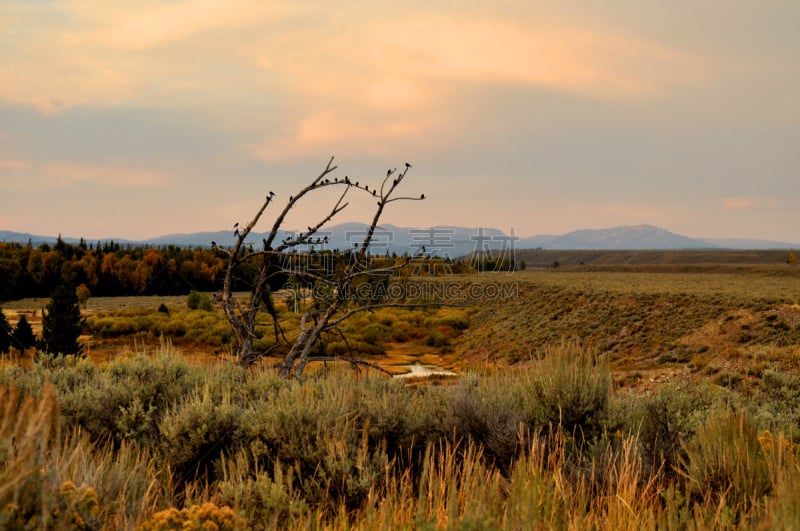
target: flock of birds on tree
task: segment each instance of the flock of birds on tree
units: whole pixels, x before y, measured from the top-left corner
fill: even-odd
[[[310,245],[317,245],[329,243],[328,235],[318,239],[309,238],[320,228],[308,226],[308,231],[306,234],[300,233],[296,238],[293,236],[288,236],[281,241],[282,246],[292,246],[304,243]],[[341,179],[335,177],[332,181],[328,178],[324,179],[312,187],[313,188],[330,185],[344,184],[350,187],[362,189],[369,193],[374,197],[378,197],[378,190],[374,186],[371,191],[368,185],[361,186],[359,181],[351,181],[348,175]],[[236,240],[240,239],[241,235],[239,228],[239,221],[233,224],[233,235]],[[273,191],[269,191],[266,197],[266,203],[269,204],[274,198],[276,194]],[[266,252],[271,249],[266,239],[262,239],[263,248]],[[398,169],[387,169],[386,180],[393,175]],[[212,249],[219,248],[217,242],[212,240],[211,245]],[[393,189],[398,185],[399,181],[396,177],[392,182]],[[252,252],[253,244],[241,242],[241,244],[246,245]],[[293,196],[289,196],[289,204],[294,203],[295,197]],[[405,164],[406,171],[413,166],[407,162]],[[382,201],[386,199],[382,196],[377,205],[382,206]],[[421,194],[418,199],[425,200],[425,195]],[[355,242],[354,247],[358,248],[359,244]],[[381,194],[383,194],[383,187],[381,187]]]

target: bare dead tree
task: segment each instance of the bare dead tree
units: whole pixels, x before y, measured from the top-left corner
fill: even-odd
[[[355,306],[349,294],[353,284],[365,278],[388,275],[405,264],[401,263],[379,269],[370,266],[369,248],[386,207],[393,202],[407,200],[424,200],[424,194],[415,197],[395,195],[412,166],[406,162],[402,170],[389,169],[378,188],[352,180],[348,177],[331,179],[331,175],[338,169],[332,156],[323,171],[295,195],[290,196],[264,239],[260,250],[253,250],[245,241],[266,211],[275,201],[275,195],[270,191],[253,218],[244,226],[234,225],[235,241],[231,249],[211,244],[217,251],[227,256],[228,263],[224,278],[222,301],[225,314],[235,336],[237,348],[236,356],[239,365],[248,366],[270,354],[281,341],[290,346],[278,366],[282,377],[301,376],[308,362],[317,359],[331,359],[323,356],[311,356],[315,345],[319,345],[323,334],[337,333],[344,337],[338,326],[356,313],[382,307],[407,306],[401,303],[367,301]],[[328,274],[313,271],[293,269],[286,258],[299,248],[325,243],[318,233],[322,227],[349,205],[345,200],[351,191],[363,192],[376,199],[376,208],[371,222],[346,265]],[[300,320],[300,332],[296,338],[289,340],[284,335],[272,303],[269,281],[277,276],[290,274],[324,289],[314,289],[314,303],[302,313]],[[304,231],[279,240],[284,221],[293,207],[310,193],[331,186],[344,188],[329,212]],[[257,317],[264,312],[270,316],[275,334],[276,344],[266,351],[259,352],[254,349]],[[236,296],[233,291],[237,274],[245,263],[254,269],[249,296],[246,300]],[[353,363],[360,365],[372,365],[362,360],[348,359]]]

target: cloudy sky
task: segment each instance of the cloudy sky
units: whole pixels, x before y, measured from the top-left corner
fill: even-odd
[[[424,227],[440,224],[495,227],[524,236],[647,223],[695,237],[742,237],[799,241],[800,176],[800,3],[795,0],[757,2],[600,0],[470,2],[198,0],[3,0],[0,8],[0,229],[91,238],[147,238],[169,233],[224,229],[252,215],[269,189],[284,199],[315,176],[334,154],[342,175],[377,184],[388,168],[413,163],[404,188],[410,194],[426,193],[426,201],[393,204],[384,221]],[[366,221],[374,204],[371,197],[356,193],[338,221]],[[301,228],[331,203],[332,196],[321,192],[289,221]]]

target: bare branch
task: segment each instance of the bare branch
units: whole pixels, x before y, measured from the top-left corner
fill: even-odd
[[[270,249],[274,240],[280,229],[286,216],[293,206],[305,195],[318,187],[318,183],[326,176],[337,169],[337,166],[332,166],[334,157],[332,156],[325,168],[317,178],[313,180],[311,184],[302,189],[297,196],[290,196],[288,203],[276,219],[266,241],[266,248]]]

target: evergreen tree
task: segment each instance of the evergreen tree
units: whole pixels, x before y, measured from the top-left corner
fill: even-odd
[[[35,346],[36,342],[36,337],[25,315],[21,315],[17,324],[11,336],[12,345],[22,353],[29,348]]]
[[[8,321],[5,315],[0,308],[0,353],[5,353],[9,352],[11,343],[11,329]]]
[[[52,295],[51,301],[43,312],[42,319],[42,335],[39,349],[52,354],[71,355],[78,355],[82,353],[82,346],[77,341],[82,329],[82,322],[79,304],[75,289],[67,284],[60,284]]]

